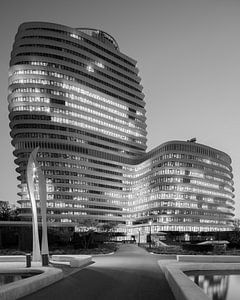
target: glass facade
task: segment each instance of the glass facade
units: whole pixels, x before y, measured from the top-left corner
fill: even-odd
[[[101,223],[114,222],[126,230],[134,231],[138,227],[144,228],[152,220],[154,230],[194,231],[227,230],[231,228],[234,207],[231,159],[226,153],[196,143],[176,141],[166,143],[146,153],[146,129],[145,104],[136,61],[120,52],[117,42],[108,34],[99,30],[86,28],[73,28],[45,22],[28,22],[21,25],[16,36],[11,55],[9,78],[9,103],[11,135],[16,160],[20,192],[21,219],[31,220],[31,209],[26,184],[26,166],[30,152],[36,147],[40,147],[38,159],[47,180],[47,193],[48,221],[60,226],[73,226],[79,219],[92,218]]]
[[[180,141],[171,141],[157,147],[145,155],[143,162],[139,164],[134,168],[129,168],[129,172],[125,175],[129,179],[134,179],[131,188],[133,202],[128,208],[128,214],[132,219],[132,224],[136,227],[142,226],[147,230],[151,221],[155,232],[162,231],[228,231],[232,226],[234,211],[234,196],[233,179],[230,156],[218,150],[196,143]]]

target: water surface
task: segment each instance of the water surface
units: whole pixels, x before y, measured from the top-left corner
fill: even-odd
[[[23,279],[28,278],[32,276],[37,275],[36,273],[18,273],[20,274],[16,273],[0,273],[0,286],[13,282]]]
[[[215,300],[240,300],[240,275],[239,271],[237,272],[232,271],[224,272],[209,271],[207,272],[194,272],[188,273],[189,278],[193,281],[208,295],[210,299]]]

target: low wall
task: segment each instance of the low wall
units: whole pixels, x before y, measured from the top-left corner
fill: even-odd
[[[0,256],[0,262],[25,262],[26,260],[26,256],[22,255],[2,255],[4,256]]]
[[[216,255],[177,255],[177,261],[182,262],[196,262],[200,263],[203,262],[216,263],[240,263],[240,256],[234,256]]]
[[[80,267],[89,263],[92,262],[92,256],[88,255],[52,255],[52,262],[57,264],[59,262],[68,262],[71,268],[72,267]]]
[[[195,257],[194,263],[178,263],[170,261],[158,261],[159,266],[161,267],[172,291],[176,300],[209,300],[209,298],[199,286],[198,286],[191,280],[188,277],[184,272],[191,271],[233,271],[240,270],[240,263],[235,263],[237,262],[230,263],[222,257],[221,263],[202,263],[198,260],[198,256],[193,256]]]
[[[32,273],[36,272],[41,274],[17,281],[1,286],[0,293],[0,300],[14,300],[22,297],[32,293],[49,285],[63,278],[63,274],[62,270],[56,268],[42,267],[40,268],[18,268],[12,269],[14,268],[6,268],[4,269],[0,268],[0,273],[15,273],[13,274],[20,273]]]
[[[209,300],[209,297],[204,293],[202,289],[195,285],[187,276],[187,275],[182,272],[178,265],[174,264],[167,265],[163,265],[159,263],[160,267],[163,269],[165,276],[172,291],[176,300]]]

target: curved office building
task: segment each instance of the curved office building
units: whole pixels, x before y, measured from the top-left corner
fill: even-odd
[[[172,141],[161,145],[146,154],[144,161],[131,170],[128,175],[130,178],[134,178],[134,183],[132,186],[133,201],[132,205],[129,209],[131,220],[135,227],[142,226],[147,230],[151,221],[154,231],[209,231],[228,230],[231,228],[234,208],[233,193],[233,179],[231,164],[231,158],[226,154],[218,150],[194,142]]]
[[[145,104],[137,68],[136,61],[120,52],[118,44],[114,38],[101,30],[86,28],[73,28],[45,22],[29,22],[21,25],[16,36],[11,55],[9,81],[9,104],[11,133],[19,178],[21,216],[23,220],[31,220],[31,210],[26,181],[26,167],[29,154],[35,147],[39,147],[38,160],[46,177],[47,189],[48,221],[60,226],[72,226],[81,219],[92,218],[102,223],[113,222],[131,230],[139,226],[143,228],[150,219],[155,228],[163,230],[216,230],[221,227],[224,231],[231,227],[233,212],[233,183],[230,157],[222,152],[199,144],[188,142],[169,142],[146,153],[146,129]]]

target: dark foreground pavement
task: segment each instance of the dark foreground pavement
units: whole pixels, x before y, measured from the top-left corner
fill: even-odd
[[[126,244],[121,246],[119,250],[113,255],[109,255],[94,257],[93,260],[95,263],[73,274],[54,284],[28,296],[21,298],[21,300],[38,300],[42,299],[47,300],[93,300],[97,299],[106,300],[153,300],[157,299],[168,300],[174,300],[174,297],[166,281],[163,273],[157,263],[160,258],[159,255],[150,254],[141,248],[130,244]]]

